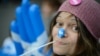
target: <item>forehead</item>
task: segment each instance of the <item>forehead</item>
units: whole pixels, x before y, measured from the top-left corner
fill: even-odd
[[[70,21],[68,20],[72,21],[76,21],[75,16],[73,14],[66,12],[62,12],[58,15],[57,20],[67,20]]]
[[[62,17],[67,17],[73,15],[70,13],[66,12],[62,12],[58,15]]]

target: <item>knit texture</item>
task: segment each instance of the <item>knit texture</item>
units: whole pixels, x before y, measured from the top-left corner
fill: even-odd
[[[77,18],[78,16],[79,20],[81,20],[86,27],[93,36],[97,39],[99,39],[100,37],[100,4],[93,0],[82,0],[80,4],[78,5],[71,5],[69,1],[70,0],[66,0],[61,6],[58,11],[59,12],[60,11],[64,11],[74,14]]]

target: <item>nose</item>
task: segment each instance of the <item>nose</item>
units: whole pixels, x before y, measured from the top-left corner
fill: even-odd
[[[64,38],[65,36],[66,34],[67,36],[67,30],[66,32],[64,28],[59,28],[58,33],[58,37],[60,38]]]

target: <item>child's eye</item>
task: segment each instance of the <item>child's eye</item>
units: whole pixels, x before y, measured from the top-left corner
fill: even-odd
[[[63,23],[57,22],[56,25],[56,27],[62,27],[63,25]]]
[[[72,29],[74,32],[78,32],[78,30],[79,30],[77,26],[73,26]]]

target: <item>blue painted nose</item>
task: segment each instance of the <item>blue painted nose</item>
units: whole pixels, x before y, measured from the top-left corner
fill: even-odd
[[[63,28],[59,28],[58,32],[58,36],[59,38],[63,38],[65,35],[65,30]]]

